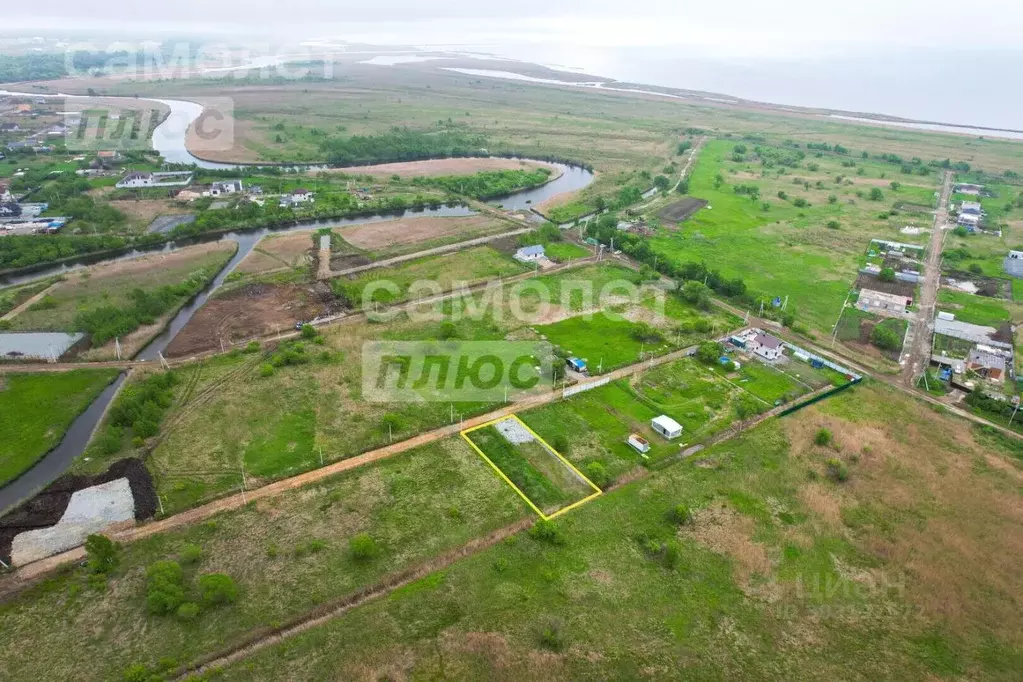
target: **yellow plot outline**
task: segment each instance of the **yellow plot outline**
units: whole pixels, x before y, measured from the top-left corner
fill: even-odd
[[[603,494],[603,491],[590,480],[555,449],[527,425],[515,413],[507,416],[501,417],[460,432],[460,434],[470,446],[527,504],[534,511],[544,520],[552,519],[584,504]],[[592,488],[596,492],[586,497],[556,511],[549,515],[544,514],[521,489],[512,482],[502,470],[469,438],[468,434],[509,419],[513,419],[526,429],[530,434]]]

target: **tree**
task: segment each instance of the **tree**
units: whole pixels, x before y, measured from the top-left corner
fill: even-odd
[[[301,337],[305,339],[311,339],[317,336],[318,332],[317,332],[316,328],[309,324],[303,324],[301,327]]]
[[[117,544],[105,535],[99,534],[92,534],[87,537],[85,545],[87,556],[87,563],[91,572],[98,574],[107,574],[116,567],[119,561]]]
[[[873,201],[880,201],[884,199],[884,195],[880,188],[872,187],[868,195],[868,198]]]
[[[715,364],[723,353],[723,346],[719,342],[708,341],[701,343],[697,350],[696,355],[697,359],[706,364]]]
[[[901,183],[900,183],[896,181],[892,181],[889,185],[892,191],[897,192],[898,192],[901,187]]]
[[[896,278],[894,269],[889,267],[884,267],[880,272],[878,277],[881,281],[888,282],[893,282]]]
[[[681,289],[680,294],[685,301],[705,310],[710,308],[711,303],[711,292],[709,288],[701,282],[695,280],[691,280],[684,283]]]
[[[669,186],[670,182],[666,176],[662,175],[659,175],[654,178],[653,183],[655,188],[659,191],[663,192],[667,190]]]

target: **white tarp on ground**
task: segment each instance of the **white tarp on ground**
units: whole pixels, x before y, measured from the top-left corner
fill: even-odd
[[[0,357],[22,358],[57,359],[83,337],[83,333],[69,333],[14,332],[0,334]]]
[[[994,327],[977,325],[956,320],[944,320],[937,317],[934,322],[934,333],[961,339],[974,343],[980,343],[989,345],[999,348],[1012,349],[1012,344],[996,341],[992,338],[997,331]]]
[[[13,538],[11,558],[15,566],[23,565],[82,545],[90,534],[102,532],[112,526],[134,521],[134,502],[128,478],[120,478],[113,481],[88,488],[73,493],[64,514],[55,526],[21,533]]]
[[[531,442],[536,439],[517,419],[511,418],[508,418],[496,423],[495,427],[502,436],[509,442],[513,444],[519,444]]]

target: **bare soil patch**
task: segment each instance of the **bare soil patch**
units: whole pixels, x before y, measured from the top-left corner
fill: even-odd
[[[709,203],[705,200],[692,197],[686,197],[664,207],[658,211],[658,216],[665,221],[678,223],[686,220]]]
[[[915,291],[916,285],[912,283],[896,280],[889,282],[883,281],[876,276],[866,273],[859,274],[855,283],[855,288],[860,289],[865,288],[890,294],[904,296],[911,298],[915,296]]]
[[[90,268],[82,273],[76,273],[69,275],[65,286],[73,285],[77,280],[81,279],[84,272],[89,272],[88,279],[94,282],[113,277],[121,277],[127,275],[141,275],[145,273],[178,266],[203,255],[222,251],[227,252],[237,249],[235,243],[225,242],[212,242],[183,248],[173,252],[148,255],[138,258],[114,262]]]
[[[473,157],[469,158],[458,158],[440,159],[337,168],[328,171],[352,174],[389,175],[398,175],[402,177],[419,177],[439,175],[467,175],[483,171],[516,170],[520,169],[529,170],[548,165],[537,162],[517,159],[488,157]]]
[[[504,222],[487,215],[476,215],[464,217],[417,217],[377,223],[369,223],[344,229],[341,233],[345,240],[357,248],[371,250],[379,250],[389,247],[417,243],[455,235],[478,236],[499,232],[507,227]]]
[[[271,334],[278,330],[290,331],[296,322],[308,320],[317,316],[337,311],[339,303],[328,287],[322,284],[270,284],[256,283],[243,286],[212,298],[200,309],[168,347],[167,357],[180,357],[219,349],[221,340],[226,344]]]
[[[313,248],[312,231],[301,231],[268,236],[262,239],[256,247],[238,266],[238,271],[247,274],[263,272],[288,267],[299,267],[308,264],[311,260],[311,255]]]

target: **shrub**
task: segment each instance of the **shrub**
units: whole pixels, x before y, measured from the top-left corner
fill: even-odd
[[[896,278],[894,269],[889,267],[884,267],[880,272],[878,277],[881,281],[888,282],[893,282]]]
[[[113,570],[119,562],[118,545],[105,535],[99,534],[91,534],[86,538],[85,548],[87,555],[87,561],[90,571],[96,574],[106,574]]]
[[[553,651],[561,651],[565,645],[565,638],[561,621],[556,619],[550,619],[540,628],[539,637],[539,643],[544,648]]]
[[[868,198],[873,201],[880,201],[884,199],[884,194],[880,188],[874,187],[869,191]]]
[[[191,621],[196,619],[200,613],[200,609],[199,605],[193,602],[187,602],[180,605],[176,612],[176,617],[183,621]]]
[[[838,221],[836,220],[835,220],[828,221],[827,226],[830,229],[839,229],[840,225]]]
[[[198,562],[202,556],[202,550],[200,546],[193,544],[186,544],[182,549],[180,555],[180,560],[182,564],[190,565]]]
[[[691,523],[693,519],[692,512],[688,505],[681,503],[673,507],[668,513],[670,521],[676,525],[686,525]]]
[[[258,353],[261,349],[261,344],[257,341],[254,340],[249,342],[246,346],[244,350],[245,353]]]
[[[220,573],[211,573],[200,576],[198,583],[202,603],[207,606],[216,606],[233,603],[238,599],[238,588],[230,576]]]
[[[830,479],[836,482],[845,482],[849,476],[847,468],[843,462],[836,458],[831,458],[826,462],[827,475]]]
[[[681,562],[682,552],[681,544],[676,540],[672,539],[665,543],[663,551],[663,559],[666,567],[672,570],[676,569]]]
[[[871,343],[884,350],[895,351],[900,350],[902,346],[902,339],[898,333],[885,325],[879,324],[874,327],[870,336]]]
[[[814,439],[814,443],[818,446],[824,447],[830,445],[833,440],[833,434],[828,428],[821,428],[816,433]]]
[[[311,339],[315,338],[318,334],[316,328],[309,324],[303,324],[301,327],[301,337],[304,339]]]
[[[570,443],[564,434],[558,433],[551,438],[550,444],[554,449],[563,454],[568,452]]]
[[[156,615],[164,615],[176,612],[185,599],[182,568],[177,562],[170,560],[161,560],[150,565],[146,570],[147,582],[147,607],[150,612]]]
[[[263,363],[260,367],[260,376],[265,378],[274,375],[274,367],[269,363]]]
[[[549,519],[541,519],[536,521],[529,531],[530,537],[536,541],[556,545],[560,545],[564,544],[564,538],[559,528],[555,522]]]
[[[973,274],[980,275],[983,273],[983,269],[978,263],[974,263],[969,266],[969,271]]]
[[[353,558],[359,561],[367,561],[372,559],[379,555],[380,551],[378,543],[369,535],[365,533],[360,533],[353,537],[349,541],[349,550]]]
[[[793,201],[793,205],[798,208],[804,208],[810,205],[806,199],[802,198],[797,198]]]
[[[145,664],[139,663],[135,663],[123,671],[123,678],[124,682],[148,682],[151,678],[151,673]]]
[[[721,343],[709,341],[700,344],[697,350],[696,355],[697,359],[706,364],[715,364],[723,354],[723,347]]]
[[[833,204],[837,203],[838,199],[836,195],[832,194],[828,196],[828,203],[833,205]]]
[[[592,462],[586,465],[586,472],[587,478],[600,488],[603,489],[611,483],[611,477],[608,473],[604,465],[600,462]]]

